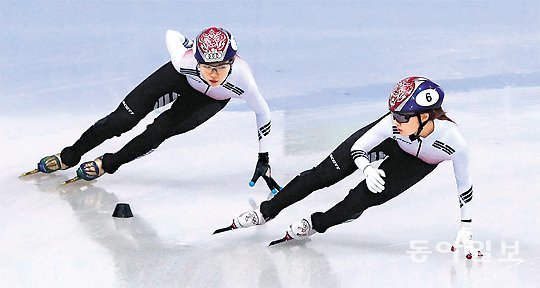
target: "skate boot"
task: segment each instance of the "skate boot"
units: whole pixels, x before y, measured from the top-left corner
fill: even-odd
[[[311,218],[303,219],[292,224],[288,228],[284,237],[273,241],[268,245],[271,246],[287,241],[293,240],[302,240],[308,238],[316,232],[312,227]]]
[[[245,212],[241,214],[237,217],[233,219],[233,223],[230,226],[216,230],[213,234],[215,234],[235,229],[241,228],[245,228],[253,226],[264,224],[271,219],[265,219],[260,210],[252,210],[254,211]]]
[[[71,168],[64,164],[63,164],[60,157],[60,153],[51,156],[47,156],[41,159],[37,165],[37,168],[31,171],[22,174],[21,177],[33,174],[40,172],[48,174],[59,170],[65,170],[69,168]]]
[[[294,239],[295,239],[299,240],[308,238],[316,232],[317,231],[313,230],[311,221],[309,216],[309,218],[307,219],[303,219],[294,223],[290,225],[286,233],[287,233]]]
[[[103,155],[94,160],[82,163],[76,172],[77,176],[64,182],[63,184],[68,184],[77,181],[81,179],[89,181],[96,179],[104,174],[105,172],[102,167],[102,161]]]
[[[233,224],[239,228],[245,228],[257,225],[261,225],[266,223],[266,219],[265,219],[260,211],[261,210],[254,210],[249,212],[245,212],[241,214],[233,220]]]

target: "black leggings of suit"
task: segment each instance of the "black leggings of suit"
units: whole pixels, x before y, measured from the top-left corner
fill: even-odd
[[[383,193],[373,193],[368,189],[364,180],[353,189],[349,193],[343,200],[324,213],[318,212],[312,214],[311,218],[314,230],[323,234],[328,228],[359,217],[367,208],[382,204],[402,193],[434,170],[437,165],[428,164],[400,149],[396,141],[388,138],[372,149],[369,153],[382,152],[388,157],[381,163],[379,168],[386,172],[385,187]],[[357,131],[347,139],[316,167],[301,173],[290,182],[275,196],[270,200],[262,202],[260,206],[261,212],[265,218],[274,218],[285,208],[297,202],[306,197],[314,191],[333,185],[353,173],[358,169],[351,156],[351,147],[363,134],[381,120],[383,117]]]
[[[116,153],[106,153],[103,158],[103,169],[108,173],[114,173],[121,165],[131,161],[147,153],[156,148],[166,139],[175,135],[181,134],[193,129],[206,121],[225,107],[229,100],[215,100],[203,94],[191,87],[187,81],[186,76],[181,74],[168,62],[148,77],[129,93],[115,111],[98,121],[82,134],[80,138],[71,146],[64,148],[61,153],[62,162],[69,166],[75,166],[80,160],[82,155],[101,144],[106,140],[130,130],[135,126],[149,113],[156,108],[156,104],[164,96],[171,101],[174,93],[178,96],[169,109],[160,114],[146,129],[143,133],[135,137]]]

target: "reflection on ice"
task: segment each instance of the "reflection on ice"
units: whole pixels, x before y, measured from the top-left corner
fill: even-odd
[[[103,188],[82,182],[59,186],[62,180],[58,175],[48,175],[36,180],[35,185],[41,192],[50,193],[58,192],[60,198],[69,204],[89,237],[108,250],[113,260],[117,274],[126,287],[136,287],[165,286],[171,280],[162,278],[163,273],[177,274],[177,265],[185,265],[182,260],[189,254],[190,246],[168,243],[161,240],[154,229],[144,219],[138,215],[132,218],[118,218],[112,217],[112,212],[119,201],[116,195],[107,191]]]

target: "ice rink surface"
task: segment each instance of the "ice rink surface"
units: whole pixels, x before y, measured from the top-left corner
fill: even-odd
[[[540,254],[539,137],[540,106],[540,4],[535,1],[299,1],[1,1],[0,6],[0,131],[3,171],[0,176],[0,280],[5,287],[540,287]],[[451,163],[442,163],[433,173],[394,200],[366,211],[359,219],[312,236],[311,240],[267,247],[269,242],[283,236],[286,226],[317,211],[325,211],[341,200],[363,178],[360,172],[293,205],[265,226],[212,235],[213,230],[230,224],[233,217],[270,197],[262,180],[253,189],[248,186],[256,162],[257,148],[255,117],[241,100],[232,101],[225,110],[193,131],[167,140],[153,153],[121,167],[116,174],[60,187],[60,183],[74,176],[75,168],[49,175],[36,175],[21,179],[16,176],[33,168],[39,159],[72,144],[87,127],[114,109],[127,93],[145,77],[169,59],[163,39],[166,29],[175,29],[192,38],[203,28],[212,25],[224,26],[235,34],[242,57],[250,64],[257,81],[272,110],[272,148],[270,159],[275,179],[283,186],[298,173],[315,166],[348,136],[386,112],[386,99],[395,82],[409,75],[425,75],[446,89],[445,108],[459,125],[471,148],[474,189],[473,234],[486,256],[481,260],[467,261],[462,254],[448,252],[459,227],[459,207]],[[83,156],[83,161],[117,150],[139,133],[163,110],[154,111],[132,131],[107,142]],[[129,203],[135,216],[126,220],[110,217],[117,203]]]

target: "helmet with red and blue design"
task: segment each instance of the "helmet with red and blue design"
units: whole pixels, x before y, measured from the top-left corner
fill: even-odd
[[[427,78],[416,76],[412,76],[404,79],[397,83],[390,95],[388,103],[390,111],[405,114],[415,114],[440,108],[443,102],[444,96],[444,91],[440,86]]]
[[[195,38],[194,55],[198,63],[207,64],[226,61],[233,59],[237,52],[237,44],[232,34],[223,28],[215,27],[210,27],[204,30]]]

